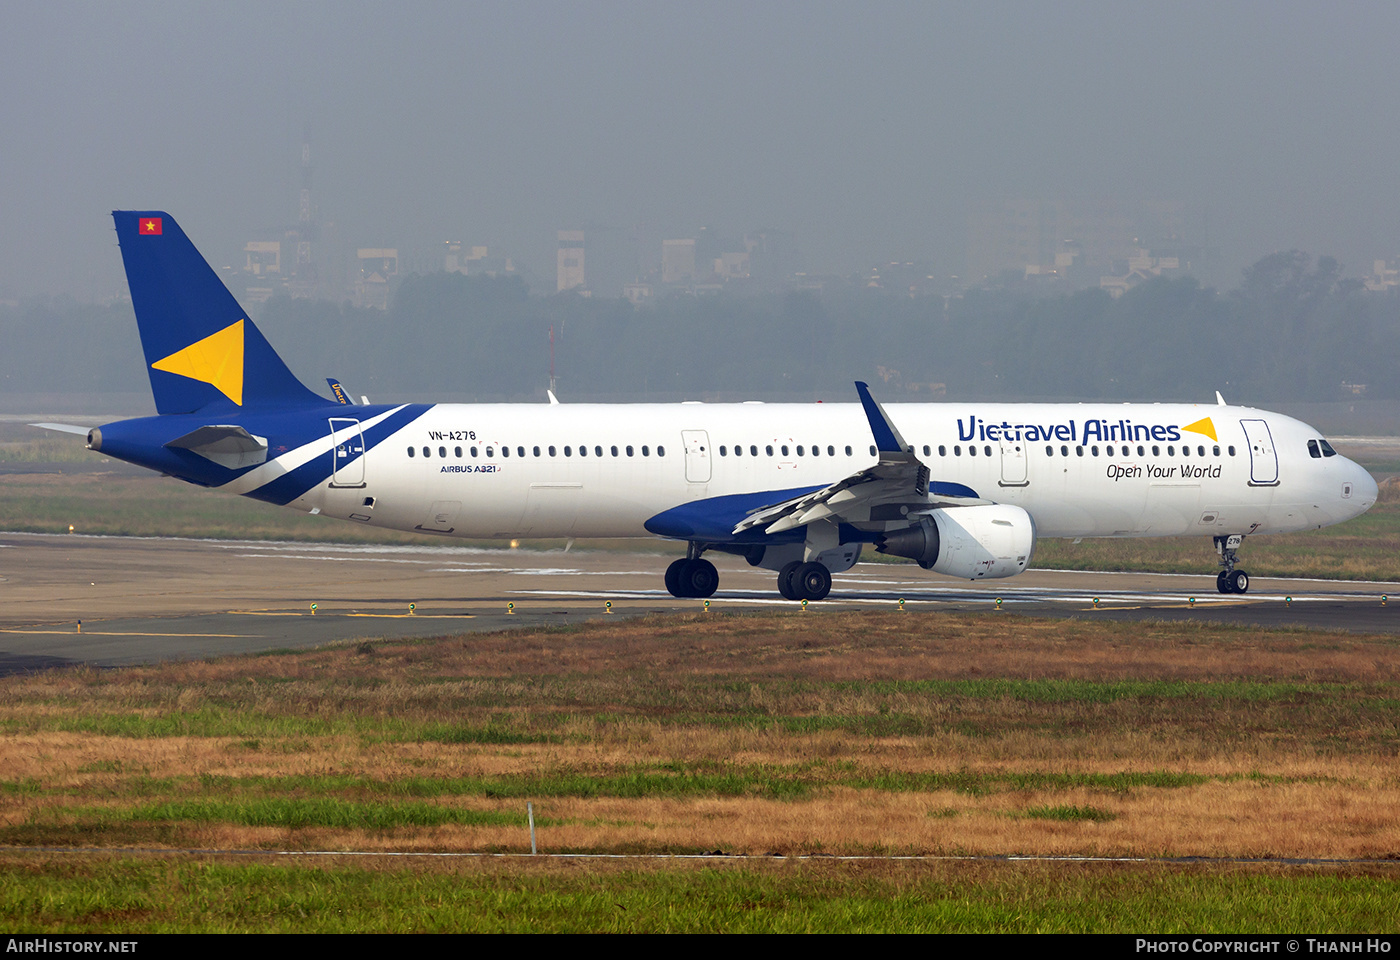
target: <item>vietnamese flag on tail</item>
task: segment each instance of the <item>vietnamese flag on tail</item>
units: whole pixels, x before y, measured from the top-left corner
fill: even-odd
[[[157,217],[153,218],[147,218],[140,219],[140,234],[145,235],[162,235],[162,218]]]

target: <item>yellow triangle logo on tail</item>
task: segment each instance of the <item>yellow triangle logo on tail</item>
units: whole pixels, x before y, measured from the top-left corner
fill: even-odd
[[[1218,442],[1218,437],[1212,421],[1208,416],[1191,424],[1183,426],[1181,429],[1185,431],[1195,432],[1207,436],[1213,440]]]
[[[210,384],[241,407],[244,372],[244,319],[235,323],[176,352],[152,364],[152,368]]]

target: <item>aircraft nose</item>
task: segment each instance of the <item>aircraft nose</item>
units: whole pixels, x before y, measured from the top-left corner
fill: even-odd
[[[1363,510],[1377,502],[1379,491],[1377,482],[1369,472],[1358,464],[1353,463],[1353,476],[1351,480],[1352,491],[1351,496]]]

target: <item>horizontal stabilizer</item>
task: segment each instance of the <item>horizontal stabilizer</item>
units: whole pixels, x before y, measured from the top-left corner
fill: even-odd
[[[87,436],[91,429],[90,427],[66,424],[54,423],[34,423],[29,426],[53,431]]]
[[[228,469],[239,469],[263,464],[267,458],[267,442],[265,438],[252,435],[241,426],[233,425],[207,425],[165,444],[167,448],[187,450]]]

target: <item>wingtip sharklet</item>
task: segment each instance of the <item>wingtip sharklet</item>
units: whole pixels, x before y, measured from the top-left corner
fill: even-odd
[[[867,384],[862,381],[855,381],[856,388],[870,425],[877,449],[880,453],[905,453],[907,448],[901,435],[881,406],[873,397]]]

